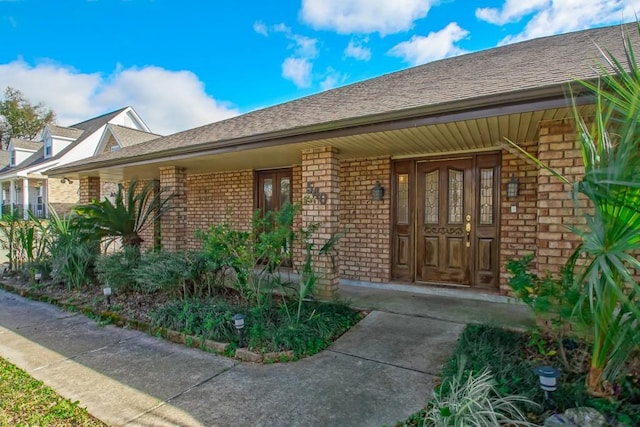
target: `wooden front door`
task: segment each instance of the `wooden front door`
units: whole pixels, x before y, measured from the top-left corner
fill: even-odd
[[[284,204],[292,202],[291,186],[292,182],[292,169],[281,169],[279,170],[258,171],[256,174],[256,181],[257,185],[256,192],[256,208],[260,210],[263,215],[272,211],[279,211]]]
[[[499,154],[483,154],[449,159],[400,161],[395,165],[394,172],[396,184],[394,188],[394,278],[402,280],[411,280],[422,283],[460,285],[487,288],[498,288],[498,240]],[[402,190],[401,183],[406,182],[406,191]]]

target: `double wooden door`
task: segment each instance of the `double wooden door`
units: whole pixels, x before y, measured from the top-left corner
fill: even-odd
[[[394,164],[393,274],[395,279],[424,283],[458,285],[485,288],[496,288],[498,284],[499,185],[499,153],[433,160],[401,160]]]

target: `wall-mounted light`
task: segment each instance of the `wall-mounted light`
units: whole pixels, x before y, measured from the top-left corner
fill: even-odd
[[[519,189],[518,186],[518,181],[515,175],[512,175],[510,179],[507,183],[506,197],[509,198],[514,198],[518,196]]]
[[[69,178],[65,177],[63,177],[60,182],[63,184],[68,183],[68,184],[72,184],[72,182]]]
[[[381,184],[380,181],[376,181],[375,185],[374,186],[371,191],[372,195],[372,200],[375,201],[379,201],[383,200],[384,196],[384,188]]]

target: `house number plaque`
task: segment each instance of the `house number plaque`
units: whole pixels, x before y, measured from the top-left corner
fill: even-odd
[[[326,193],[320,191],[319,188],[315,187],[313,182],[307,182],[306,185],[306,194],[310,195],[315,201],[316,202],[325,205],[327,201],[327,197]]]

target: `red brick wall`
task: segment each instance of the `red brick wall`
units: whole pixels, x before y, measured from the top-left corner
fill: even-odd
[[[160,167],[160,187],[164,194],[172,196],[168,203],[169,209],[160,219],[160,236],[162,249],[169,251],[185,250],[186,240],[186,224],[188,216],[186,205],[187,198],[186,193],[186,172],[184,169],[171,166],[169,167]]]
[[[586,223],[583,213],[576,212],[569,186],[562,183],[545,170],[540,170],[537,208],[538,214],[539,230],[537,244],[539,248],[537,253],[538,269],[540,273],[545,271],[558,272],[572,253],[579,242],[579,238],[566,227],[570,226],[579,225]],[[543,121],[540,125],[540,132],[538,157],[543,162],[559,172],[573,182],[578,180],[585,174],[579,146],[579,141],[572,120]],[[580,200],[579,204],[583,208],[587,206],[586,200]]]
[[[197,175],[188,175],[187,180],[187,223],[186,230],[187,246],[191,249],[199,249],[201,245],[200,240],[194,237],[196,230],[207,230],[210,225],[223,223],[225,221],[230,221],[241,229],[248,230],[250,227],[254,204],[253,178],[254,174],[250,169],[241,171],[225,172]]]
[[[500,200],[501,218],[500,241],[500,293],[507,294],[510,290],[507,284],[508,274],[506,270],[506,261],[511,258],[518,258],[536,251],[537,235],[538,231],[537,226],[538,170],[536,165],[522,157],[511,152],[503,151],[501,163],[501,179]],[[506,191],[507,183],[514,175],[519,182],[519,193],[517,198],[506,198]],[[532,154],[537,155],[537,142],[519,144]],[[512,206],[516,207],[516,213],[511,212]]]
[[[345,233],[340,242],[340,276],[348,279],[381,282],[390,281],[391,267],[390,241],[391,231],[390,158],[371,158],[352,160],[344,160],[340,162],[340,230]],[[371,190],[377,180],[385,189],[384,199],[380,201],[371,201]]]
[[[332,235],[339,230],[340,187],[339,182],[340,165],[337,156],[337,151],[330,146],[303,151],[302,156],[302,184],[312,183],[318,190],[326,195],[326,202],[323,203],[307,194],[303,195],[302,218],[302,224],[304,228],[314,223],[320,224],[317,230],[310,239],[314,246],[314,267],[318,275],[314,290],[315,294],[322,298],[329,298],[334,297],[338,289],[338,270],[334,268],[332,260],[328,257],[318,255],[318,251]],[[340,242],[336,249],[340,251]]]

